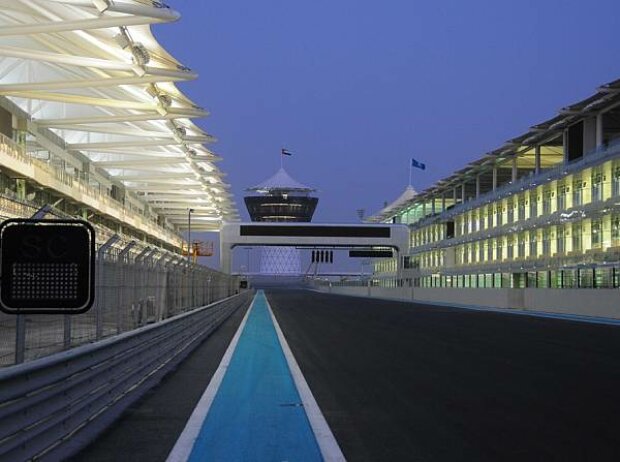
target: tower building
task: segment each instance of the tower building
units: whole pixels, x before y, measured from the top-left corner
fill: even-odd
[[[253,187],[246,189],[250,194],[244,198],[251,220],[257,222],[310,222],[312,218],[318,203],[318,197],[312,196],[316,189],[300,183],[293,179],[282,166],[272,177]],[[299,250],[293,247],[262,247],[260,257],[260,273],[267,275],[301,275],[301,254]]]
[[[318,203],[318,198],[310,196],[317,190],[295,181],[282,166],[273,176],[261,183],[246,190],[255,193],[244,198],[251,220],[258,222],[310,222]]]

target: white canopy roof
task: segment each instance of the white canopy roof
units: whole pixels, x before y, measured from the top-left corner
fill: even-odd
[[[294,179],[281,167],[272,177],[253,187],[246,190],[251,191],[255,191],[263,193],[276,191],[305,192],[312,192],[317,190],[300,183]]]
[[[386,218],[390,216],[391,212],[407,202],[417,195],[417,191],[411,186],[413,185],[408,185],[407,187],[398,198],[386,206],[374,215],[368,218],[366,221],[371,222],[382,222]]]
[[[8,98],[28,115],[28,131],[37,134],[36,142],[28,145],[29,152],[43,149],[45,134],[52,132],[62,140],[64,150],[84,156],[90,161],[90,171],[119,182],[179,230],[186,226],[188,207],[193,209],[192,230],[218,230],[222,220],[237,220],[238,214],[227,185],[221,178],[225,175],[214,165],[218,158],[205,145],[215,139],[192,122],[191,118],[207,116],[207,112],[195,104],[177,89],[174,82],[196,79],[197,75],[177,61],[162,48],[151,33],[150,25],[175,21],[180,15],[161,3],[139,0],[0,0],[0,95]]]

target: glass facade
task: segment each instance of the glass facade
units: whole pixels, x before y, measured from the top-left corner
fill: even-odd
[[[570,288],[594,288],[617,287],[620,262],[620,204],[609,201],[620,196],[620,160],[613,158],[537,184],[532,184],[513,194],[492,196],[485,203],[468,207],[466,202],[462,204],[459,213],[436,214],[431,222],[421,213],[418,220],[411,223],[411,257],[417,264],[416,271],[419,277],[411,277],[412,284],[430,287],[460,287],[493,288],[507,287]],[[395,263],[382,262],[375,266],[378,273],[388,270],[392,275],[396,270]],[[411,210],[420,210],[420,205],[411,207],[408,213],[411,218]]]
[[[620,263],[620,124],[620,79],[600,88],[596,95],[571,107],[570,114],[564,112],[532,129],[440,181],[424,192],[411,198],[390,216],[378,215],[376,221],[407,223],[411,233],[409,258],[416,264],[404,276],[413,286],[474,288],[599,288],[618,287]],[[376,266],[378,278],[383,274],[391,278],[395,273],[382,273],[379,262]]]

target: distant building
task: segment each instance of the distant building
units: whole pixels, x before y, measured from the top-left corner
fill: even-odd
[[[377,261],[375,267],[375,284],[387,287],[464,288],[620,288],[620,80],[602,86],[591,97],[561,110],[558,116],[534,127],[425,190],[404,200],[398,200],[366,221],[408,224],[411,232],[410,254],[398,266],[396,261]]]
[[[318,203],[318,198],[309,195],[317,190],[304,185],[291,178],[284,168],[280,168],[276,174],[262,183],[246,190],[255,193],[255,195],[246,196],[244,200],[252,221],[263,222],[310,222]]]
[[[302,184],[293,179],[282,166],[271,178],[247,190],[253,194],[244,198],[251,220],[257,222],[310,222],[312,218],[318,203],[318,198],[311,195],[316,189]],[[301,264],[301,254],[299,250],[293,247],[262,247],[260,261],[260,273],[266,275],[298,275],[302,273]]]

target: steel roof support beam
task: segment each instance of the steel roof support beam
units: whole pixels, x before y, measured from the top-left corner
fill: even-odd
[[[91,124],[103,123],[126,122],[134,122],[160,120],[167,120],[192,117],[205,117],[209,115],[208,111],[191,107],[186,108],[169,108],[166,114],[163,115],[157,112],[141,114],[107,115],[75,118],[41,119],[37,121],[38,125],[44,127],[55,127],[58,125],[68,125]]]
[[[132,184],[125,184],[125,189],[136,189],[140,191],[152,191],[151,186],[154,185],[164,186],[166,185],[170,186],[191,187],[200,187],[201,183],[197,180],[189,180],[184,181],[171,179],[167,181],[163,179],[146,179],[143,181],[133,180],[128,183],[142,183],[146,182],[147,184],[134,185]]]
[[[77,150],[92,150],[97,151],[103,149],[126,147],[135,147],[135,148],[155,146],[171,146],[182,145],[186,143],[199,142],[207,141],[207,137],[203,136],[190,136],[181,141],[165,138],[161,138],[149,140],[140,140],[105,142],[86,143],[72,144],[68,145],[68,149]]]
[[[0,95],[47,101],[63,103],[82,104],[86,105],[127,109],[156,110],[156,104],[151,102],[142,102],[104,98],[100,98],[88,96],[57,93],[29,91],[0,91]]]
[[[167,202],[177,202],[191,204],[198,204],[207,202],[211,203],[211,200],[207,201],[199,198],[196,198],[195,194],[189,194],[178,195],[167,195],[163,194],[153,195],[144,195],[139,197],[148,202],[158,201]]]
[[[173,189],[167,188],[160,188],[154,187],[144,191],[138,197],[145,198],[151,197],[156,194],[160,194],[173,195],[177,197],[184,196],[188,196],[196,198],[201,194],[205,194],[205,190],[201,189],[201,185],[188,185],[186,189],[177,188]]]
[[[185,179],[194,175],[190,172],[159,172],[155,173],[151,172],[145,172],[144,174],[136,175],[115,175],[115,178],[122,181],[133,182],[148,182],[153,180],[166,179]]]
[[[196,216],[203,215],[219,215],[220,211],[213,206],[196,206],[192,205],[192,209],[196,210]],[[187,207],[182,204],[151,204],[151,208],[162,210],[175,210],[187,211]],[[174,212],[168,216],[175,216]],[[187,213],[184,214],[187,215]]]
[[[113,27],[154,24],[154,23],[169,22],[175,21],[179,16],[175,13],[167,18],[161,17],[131,16],[121,16],[102,18],[94,18],[73,20],[42,22],[43,23],[4,27],[0,31],[0,37],[55,33],[61,32],[80,31],[95,29],[101,29]],[[170,9],[157,9],[151,8],[150,11],[174,11]]]
[[[168,136],[171,136],[169,132],[140,130],[135,128],[124,128],[117,125],[111,126],[98,126],[76,125],[58,125],[53,128],[77,132],[99,133],[117,135],[140,137],[153,137],[160,138]]]
[[[136,66],[134,63],[95,58],[84,56],[77,56],[51,52],[7,46],[0,46],[0,56],[10,57],[65,65],[121,71],[134,71]],[[0,29],[0,36],[2,36],[4,29]]]
[[[168,157],[164,158],[149,158],[137,160],[111,161],[98,161],[91,163],[94,165],[105,168],[122,168],[143,167],[147,167],[151,166],[155,167],[163,165],[172,165],[183,164],[187,162],[186,157]]]
[[[176,77],[176,78],[158,76],[154,75],[146,75],[142,76],[134,76],[113,78],[81,79],[74,79],[59,81],[53,81],[33,83],[0,84],[0,92],[31,91],[41,91],[82,88],[99,87],[113,87],[121,85],[144,85],[161,82],[169,82],[183,80],[189,80],[189,78]]]

